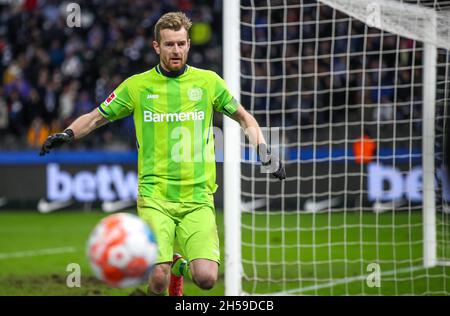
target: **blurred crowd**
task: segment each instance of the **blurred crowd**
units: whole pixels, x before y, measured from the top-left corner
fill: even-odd
[[[383,32],[365,25],[325,6],[318,7],[315,0],[273,0],[269,11],[266,0],[242,0],[241,5],[241,38],[242,104],[252,111],[262,126],[287,126],[289,142],[301,142],[299,135],[314,131],[320,133],[321,126],[328,128],[332,122],[339,128],[345,120],[365,122],[369,127],[380,130],[374,122],[381,121],[392,127],[394,119],[401,131],[420,131],[422,87],[422,51],[420,43]],[[78,1],[81,7],[82,21],[80,28],[67,26],[67,3],[56,0],[23,0],[0,6],[0,134],[0,149],[37,148],[49,133],[62,130],[76,117],[93,109],[101,103],[117,85],[130,75],[147,70],[159,62],[151,46],[154,24],[164,12],[182,10],[193,20],[189,64],[222,73],[222,1],[194,0],[129,1],[119,0]],[[132,117],[110,124],[73,146],[94,148],[130,149],[135,145]],[[349,124],[358,130],[362,130],[361,124]],[[327,130],[323,130],[326,136],[332,134]]]
[[[58,0],[20,0],[0,4],[0,149],[10,150],[28,148],[38,148],[49,134],[64,129],[78,116],[95,108],[126,78],[136,73],[145,71],[158,64],[158,58],[151,47],[154,26],[159,17],[166,12],[182,10],[192,19],[190,64],[221,72],[221,5],[220,1],[194,0],[129,1],[119,0],[96,0],[76,1],[81,7],[81,27],[69,27],[67,22],[69,12],[68,3]],[[83,141],[74,143],[72,147],[91,148],[125,149],[134,147],[135,142],[132,118],[130,117],[101,128]]]
[[[420,43],[369,27],[356,19],[351,20],[345,15],[326,6],[318,6],[314,0],[289,0],[287,10],[283,8],[283,1],[274,0],[269,11],[265,1],[244,0],[242,38],[243,104],[252,104],[258,120],[262,125],[286,126],[287,143],[302,142],[313,137],[329,139],[333,133],[336,139],[347,137],[359,137],[362,130],[372,130],[375,137],[394,138],[395,132],[410,135],[412,131],[420,131],[422,88],[422,47]],[[259,6],[258,10],[249,9],[254,5]],[[344,120],[353,122],[345,127]],[[266,115],[268,109],[272,111],[270,116]],[[394,121],[397,131],[393,131]],[[265,62],[270,58],[272,62]]]

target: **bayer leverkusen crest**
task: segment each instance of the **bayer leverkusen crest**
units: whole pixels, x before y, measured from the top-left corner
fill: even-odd
[[[107,107],[116,97],[116,94],[113,92],[112,92],[105,101],[106,102],[104,102]]]

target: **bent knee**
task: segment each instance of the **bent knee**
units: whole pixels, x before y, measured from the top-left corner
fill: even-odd
[[[170,272],[170,268],[160,267],[157,266],[152,272],[150,276],[149,285],[152,292],[156,294],[159,294],[166,290],[169,284]]]
[[[165,280],[161,279],[157,279],[155,278],[150,281],[149,287],[152,293],[159,294],[163,293],[167,288],[168,286],[168,282]]]
[[[205,290],[209,290],[213,288],[217,280],[217,276],[210,273],[203,273],[198,275],[193,278],[195,283],[202,289]]]

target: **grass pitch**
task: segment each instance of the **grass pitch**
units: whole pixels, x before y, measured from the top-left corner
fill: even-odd
[[[250,293],[268,293],[280,292],[292,294],[319,295],[389,295],[450,294],[450,267],[438,267],[427,269],[422,268],[422,228],[420,212],[407,212],[375,214],[368,212],[346,213],[345,212],[316,214],[268,213],[243,214],[242,246],[244,277],[243,290]],[[33,211],[0,211],[0,295],[128,295],[146,292],[146,286],[128,289],[109,288],[93,276],[86,258],[86,243],[89,234],[97,222],[108,214],[98,212],[64,211],[44,215]],[[220,265],[219,280],[214,289],[207,291],[200,290],[189,280],[185,280],[185,295],[224,295],[224,265]],[[66,269],[71,262],[81,266],[81,288],[71,288],[66,285],[66,279],[70,272]],[[448,222],[441,222],[439,240],[444,240],[439,247],[439,253],[450,253],[449,245]],[[367,268],[372,262],[379,265],[381,277],[380,287],[371,287],[367,280],[372,271]],[[223,259],[223,212],[217,211],[217,219]]]

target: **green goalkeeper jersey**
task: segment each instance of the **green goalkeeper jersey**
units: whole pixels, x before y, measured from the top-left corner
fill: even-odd
[[[205,202],[211,201],[211,194],[217,190],[213,132],[212,123],[214,110],[230,116],[237,110],[238,104],[229,91],[223,79],[214,72],[186,66],[184,72],[176,77],[165,76],[159,65],[148,71],[129,77],[98,107],[98,111],[110,122],[133,114],[138,148],[138,179],[139,183],[138,196],[149,197],[168,201]]]

